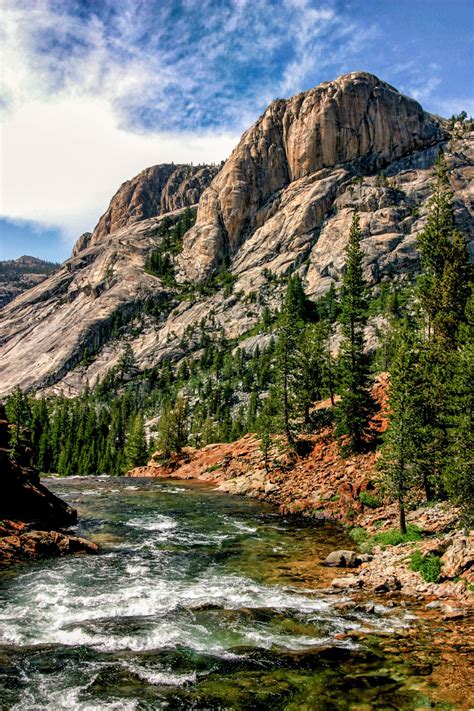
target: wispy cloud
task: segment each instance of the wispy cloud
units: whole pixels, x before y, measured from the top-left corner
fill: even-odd
[[[288,96],[348,71],[359,69],[371,70],[442,113],[439,91],[443,62],[422,62],[416,41],[408,49],[386,41],[387,25],[382,29],[381,15],[374,12],[369,0],[141,0],[1,0],[2,71],[0,93],[1,138],[3,152],[0,193],[0,216],[58,226],[69,236],[92,227],[120,182],[147,166],[158,162],[211,162],[225,158],[243,132],[273,98]],[[395,27],[394,38],[401,34]]]

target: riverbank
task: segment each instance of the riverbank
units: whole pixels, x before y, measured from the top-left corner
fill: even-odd
[[[82,538],[72,535],[64,530],[77,523],[77,511],[51,492],[41,483],[39,473],[22,462],[22,455],[27,460],[27,453],[19,452],[18,461],[11,459],[7,446],[9,441],[7,420],[0,418],[0,565],[8,565],[27,560],[32,560],[72,553],[95,553],[99,549],[96,545]]]
[[[445,502],[431,505],[412,499],[407,519],[409,534],[403,539],[397,535],[398,514],[396,505],[383,500],[377,483],[376,454],[372,452],[342,458],[331,427],[326,427],[317,434],[305,436],[298,449],[299,453],[286,451],[281,439],[275,438],[265,466],[258,439],[250,434],[231,444],[213,444],[199,450],[188,448],[175,460],[165,465],[160,463],[159,455],[155,455],[147,466],[136,469],[129,473],[131,477],[150,477],[198,480],[212,484],[220,491],[267,501],[277,505],[282,514],[298,514],[316,521],[336,521],[347,529],[354,542],[353,552],[360,551],[366,554],[356,565],[354,557],[347,565],[347,557],[340,560],[340,567],[351,569],[342,572],[336,570],[332,585],[334,589],[354,591],[364,590],[378,594],[395,593],[416,600],[424,600],[450,618],[471,614],[474,609],[474,536],[459,530],[459,511]],[[423,571],[430,580],[424,579],[419,571],[412,569],[419,560],[423,569],[429,564],[439,569],[439,574]]]
[[[235,709],[374,708],[468,710],[474,692],[469,672],[469,653],[473,651],[468,619],[442,621],[438,611],[397,593],[373,594],[360,589],[348,595],[329,585],[337,570],[321,565],[331,551],[345,548],[351,543],[341,526],[280,514],[275,507],[253,498],[230,496],[197,481],[94,477],[50,479],[47,487],[78,511],[77,534],[101,544],[99,556],[64,556],[0,572],[1,661],[7,677],[0,677],[3,704],[7,707],[31,711],[41,708],[222,708]]]

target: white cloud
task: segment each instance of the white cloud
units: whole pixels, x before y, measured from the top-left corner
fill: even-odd
[[[120,184],[148,166],[160,163],[216,163],[228,156],[238,139],[235,133],[206,134],[202,133],[136,132],[127,127],[119,104],[124,97],[133,104],[135,98],[145,104],[174,79],[170,69],[161,69],[151,68],[146,57],[133,54],[122,64],[106,50],[105,29],[97,19],[84,25],[75,18],[51,12],[47,2],[42,2],[26,14],[11,4],[2,11],[2,91],[0,137],[1,164],[0,173],[0,216],[15,221],[32,221],[41,226],[59,227],[69,242],[82,232],[92,229]],[[51,68],[51,58],[33,49],[33,29],[38,32],[52,27],[59,40],[69,35],[88,41],[88,52],[68,57],[61,66]],[[115,39],[115,43],[124,43],[127,39],[126,32]]]
[[[229,155],[239,136],[227,134],[216,135],[160,133],[138,134],[127,131],[119,126],[117,117],[108,101],[85,96],[64,96],[47,102],[36,99],[22,104],[17,110],[7,115],[1,130],[2,156],[2,170],[0,188],[0,212],[3,217],[15,220],[29,220],[50,226],[59,226],[71,240],[81,232],[92,228],[120,183],[136,174],[145,167],[159,163],[174,162],[187,162],[200,163],[217,162]]]

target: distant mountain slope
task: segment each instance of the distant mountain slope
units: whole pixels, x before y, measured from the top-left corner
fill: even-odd
[[[451,131],[447,121],[424,112],[419,104],[371,74],[353,73],[289,99],[274,102],[245,134],[221,170],[167,165],[146,170],[120,188],[92,235],[82,235],[71,258],[54,275],[4,308],[0,320],[0,360],[3,373],[0,395],[8,393],[15,384],[73,396],[100,378],[117,362],[125,342],[132,344],[138,368],[150,368],[165,359],[178,360],[197,347],[199,332],[218,333],[221,328],[229,338],[245,339],[266,306],[277,309],[281,290],[280,277],[297,270],[310,297],[315,298],[340,281],[351,217],[355,209],[360,211],[366,272],[373,284],[385,279],[399,279],[418,271],[416,236],[424,226],[431,189],[431,170],[438,150],[445,152],[449,176],[455,196],[455,219],[471,244],[474,236],[472,185],[474,174],[474,134],[467,130]],[[170,249],[170,232],[186,211],[181,207],[199,198],[196,224]],[[147,266],[153,253],[161,270],[152,274]]]
[[[0,308],[5,305],[19,294],[28,289],[42,282],[59,268],[61,264],[49,262],[30,256],[25,255],[15,260],[0,261]]]

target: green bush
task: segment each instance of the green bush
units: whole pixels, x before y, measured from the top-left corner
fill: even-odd
[[[419,572],[426,582],[437,582],[440,576],[442,564],[440,558],[434,554],[427,554],[424,557],[418,549],[411,555],[411,571]]]
[[[397,529],[393,529],[378,533],[370,537],[365,529],[361,527],[356,527],[349,531],[350,538],[355,542],[361,551],[370,553],[376,544],[383,548],[389,545],[396,545],[407,542],[420,540],[422,537],[422,531],[415,526],[408,526],[407,534],[402,535]]]
[[[407,533],[403,534],[397,529],[393,529],[376,534],[372,537],[371,542],[380,546],[385,547],[389,545],[395,546],[406,542],[422,540],[422,531],[417,527],[412,525],[407,527]]]
[[[362,544],[366,543],[369,537],[367,532],[364,528],[360,527],[354,527],[349,533],[350,538],[358,545],[362,545]]]
[[[366,491],[361,491],[359,495],[359,500],[363,505],[374,509],[380,507],[381,503],[379,499]]]

